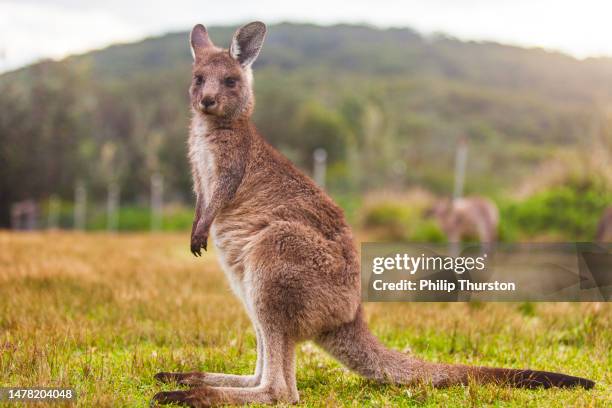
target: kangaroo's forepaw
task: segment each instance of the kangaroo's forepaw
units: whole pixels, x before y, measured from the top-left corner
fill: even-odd
[[[207,246],[208,234],[199,234],[197,233],[192,236],[191,241],[191,251],[194,256],[201,256],[201,251],[202,247],[206,252],[207,250]]]
[[[168,404],[175,404],[195,408],[212,407],[211,397],[212,389],[208,387],[201,386],[201,387],[186,391],[168,391],[155,394],[151,402],[151,407]]]

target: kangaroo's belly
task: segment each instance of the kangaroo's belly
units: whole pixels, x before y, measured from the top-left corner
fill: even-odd
[[[248,271],[249,255],[257,241],[258,237],[258,231],[254,229],[251,222],[240,221],[240,219],[219,217],[220,219],[215,221],[211,228],[211,237],[215,247],[218,260],[220,265],[224,272],[235,295],[245,302],[249,295],[250,284]]]
[[[253,280],[257,278],[257,272],[248,269],[249,255],[257,241],[257,232],[238,222],[229,222],[215,222],[211,228],[211,237],[214,244],[218,261],[224,273],[235,296],[239,298],[243,305],[252,322],[257,326],[259,321],[258,315],[255,309],[254,302],[254,284]]]
[[[237,249],[235,244],[230,244],[227,238],[217,232],[217,229],[214,224],[211,228],[211,237],[214,244],[217,257],[219,264],[227,278],[233,291],[238,297],[242,297],[241,283],[244,275],[244,266],[236,258],[237,256],[236,251]]]

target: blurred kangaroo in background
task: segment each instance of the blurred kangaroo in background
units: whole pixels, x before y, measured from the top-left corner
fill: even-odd
[[[601,242],[612,242],[612,207],[608,207],[603,213],[598,225],[596,236],[596,241]]]
[[[229,404],[298,402],[294,348],[297,342],[311,339],[355,372],[375,381],[409,385],[427,381],[438,387],[467,383],[471,378],[479,382],[498,382],[520,387],[582,386],[590,389],[595,383],[582,378],[538,371],[479,367],[426,362],[413,356],[386,348],[368,330],[360,300],[360,266],[351,231],[340,208],[314,183],[261,137],[250,120],[254,107],[251,66],[261,50],[266,32],[264,23],[254,22],[237,29],[228,51],[214,46],[204,26],[196,24],[190,38],[194,58],[192,83],[190,88],[192,116],[189,152],[197,200],[191,239],[191,250],[196,256],[206,249],[209,236],[214,239],[219,260],[235,294],[240,298],[253,324],[257,340],[257,362],[253,376],[195,372],[183,373],[157,373],[156,379],[191,386],[189,390],[161,392],[154,396],[153,403],[175,403],[195,407]]]
[[[463,239],[467,239],[477,237],[480,243],[491,243],[495,242],[497,238],[499,219],[499,215],[497,207],[491,200],[481,197],[466,197],[453,200],[444,199],[434,204],[432,208],[427,211],[427,215],[435,217],[449,242],[459,242]]]

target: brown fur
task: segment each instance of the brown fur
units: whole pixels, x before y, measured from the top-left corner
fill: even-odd
[[[193,68],[194,80],[190,90],[193,115],[189,146],[197,204],[190,249],[197,255],[206,248],[209,235],[213,237],[221,263],[235,293],[242,301],[253,323],[257,339],[258,356],[255,373],[249,376],[209,373],[160,373],[155,377],[162,382],[174,381],[193,387],[187,391],[160,392],[153,398],[156,403],[176,403],[196,407],[228,404],[298,402],[299,396],[296,385],[294,347],[297,342],[311,338],[353,370],[371,379],[409,385],[422,381],[430,381],[437,386],[465,383],[469,375],[482,381],[508,381],[515,385],[522,385],[504,371],[429,363],[384,347],[367,329],[360,304],[360,268],[352,234],[339,207],[318,187],[261,137],[249,120],[254,106],[250,76],[250,65],[259,52],[265,32],[263,23],[252,23],[238,30],[229,51],[216,48],[209,39],[204,26],[194,27],[191,38],[195,59]],[[568,382],[543,381],[543,385],[592,385],[590,381],[562,375]],[[235,79],[227,85],[227,77]]]
[[[468,197],[451,200],[442,200],[435,204],[429,213],[437,219],[443,231],[450,242],[458,242],[462,239],[478,238],[479,242],[488,243],[494,243],[497,238],[497,233],[499,221],[499,214],[496,206],[492,201],[482,197]]]

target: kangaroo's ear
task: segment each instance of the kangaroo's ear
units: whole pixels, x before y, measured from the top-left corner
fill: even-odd
[[[190,40],[191,52],[195,61],[197,55],[199,55],[201,51],[207,48],[214,46],[212,42],[209,37],[208,33],[205,27],[201,24],[196,24],[192,30],[190,36]]]
[[[260,22],[252,22],[238,29],[234,35],[229,51],[231,56],[239,62],[244,67],[250,66],[256,59],[262,47],[266,33],[266,27],[264,23]]]

